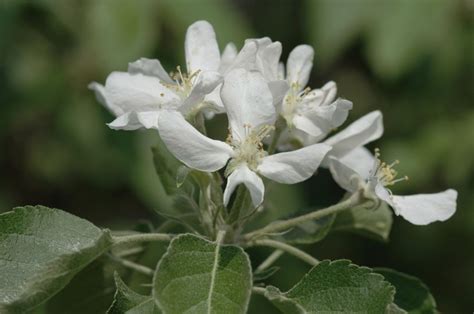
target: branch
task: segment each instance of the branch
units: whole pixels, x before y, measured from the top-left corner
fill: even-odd
[[[303,251],[297,248],[292,246],[285,243],[274,240],[268,239],[262,239],[256,240],[248,243],[248,246],[263,246],[272,247],[286,252],[300,259],[313,266],[319,264],[319,261],[310,255]]]
[[[113,239],[113,245],[125,244],[129,244],[139,242],[165,241],[166,242],[170,241],[172,239],[172,235],[168,234],[158,233],[144,233],[142,234],[135,234],[123,236],[115,236],[111,239]]]
[[[254,238],[265,235],[284,231],[296,226],[303,222],[310,220],[315,220],[320,219],[326,216],[334,214],[351,208],[357,205],[365,203],[367,199],[363,197],[359,191],[358,193],[354,193],[351,197],[339,203],[326,208],[314,211],[307,214],[286,220],[280,221],[275,222],[270,224],[265,227],[255,231],[249,233],[244,236],[244,240],[248,241]]]

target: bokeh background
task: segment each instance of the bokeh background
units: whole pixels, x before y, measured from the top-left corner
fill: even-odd
[[[337,81],[340,96],[354,101],[350,121],[372,110],[380,109],[384,112],[385,136],[371,147],[381,147],[384,160],[400,159],[399,171],[410,176],[410,181],[396,185],[393,192],[401,194],[439,191],[451,187],[459,190],[458,211],[448,222],[419,227],[395,218],[390,243],[380,243],[349,234],[332,234],[324,241],[308,248],[316,258],[347,258],[360,265],[391,267],[419,277],[430,287],[443,313],[471,313],[474,309],[474,86],[473,22],[474,1],[399,0],[246,1],[192,0],[18,1],[0,2],[0,211],[27,204],[41,204],[66,210],[106,227],[127,227],[144,218],[158,224],[161,220],[152,210],[170,205],[154,172],[150,147],[157,142],[157,134],[153,132],[116,132],[105,126],[113,117],[98,104],[86,85],[93,80],[103,82],[110,71],[126,69],[127,63],[140,57],[159,58],[169,70],[184,62],[183,40],[187,26],[198,19],[206,19],[214,25],[221,47],[231,40],[240,48],[245,38],[267,36],[282,42],[284,59],[295,45],[306,43],[315,47],[316,55],[310,86],[318,87],[328,80]],[[270,220],[292,212],[300,207],[328,204],[342,196],[342,191],[330,180],[327,171],[321,171],[319,175],[301,185],[276,188],[280,209],[268,215]],[[307,270],[307,266],[286,256],[278,262],[283,269],[272,282],[285,290]],[[257,298],[251,308],[255,313],[264,301]]]

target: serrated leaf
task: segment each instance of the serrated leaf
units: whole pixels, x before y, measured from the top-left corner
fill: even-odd
[[[302,223],[277,238],[282,241],[289,243],[296,244],[309,244],[318,242],[325,238],[329,232],[335,220],[336,216],[334,215],[330,215],[317,220],[309,220]]]
[[[349,231],[380,241],[384,242],[388,241],[389,236],[393,220],[393,216],[392,212],[386,203],[382,202],[377,209],[368,209],[361,207],[356,207],[338,214],[333,225],[332,231]]]
[[[157,314],[161,312],[155,305],[151,296],[147,296],[139,294],[129,288],[121,279],[117,272],[114,276],[116,286],[116,290],[113,301],[110,307],[107,312],[107,314],[129,314],[133,313],[150,314]]]
[[[72,277],[108,249],[112,242],[109,233],[96,227],[92,223],[63,211],[40,206],[28,206],[16,208],[12,211],[0,215],[0,251],[2,276],[0,276],[0,312],[7,313],[24,312],[40,304],[54,295],[68,284]]]
[[[314,267],[304,276],[302,280],[286,293],[282,293],[277,288],[270,286],[266,288],[265,296],[277,307],[284,313],[318,313],[339,312],[384,313],[388,305],[392,303],[395,290],[383,277],[375,273],[370,269],[352,264],[347,260],[339,260],[331,262],[326,260],[320,263]]]
[[[248,256],[240,247],[229,245],[221,245],[190,234],[186,234],[174,238],[171,242],[167,252],[158,264],[154,278],[153,287],[153,295],[156,303],[165,313],[245,313],[248,306],[252,284],[251,266]]]
[[[423,282],[417,278],[388,268],[375,268],[374,271],[384,276],[384,278],[394,286],[397,290],[394,302],[397,306],[411,314],[420,314],[437,313],[435,299],[431,294],[428,287]]]

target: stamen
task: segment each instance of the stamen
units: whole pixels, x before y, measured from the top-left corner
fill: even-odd
[[[380,149],[376,148],[374,151],[375,159],[373,168],[371,171],[370,175],[375,178],[381,183],[385,186],[389,186],[393,185],[398,182],[408,180],[408,175],[401,178],[397,178],[398,172],[394,168],[395,165],[399,164],[399,160],[395,160],[395,161],[389,164],[380,160]]]

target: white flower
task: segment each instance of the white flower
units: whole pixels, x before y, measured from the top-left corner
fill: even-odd
[[[209,106],[215,106],[217,112],[222,105],[220,101],[211,97],[205,98],[222,82],[222,77],[219,72],[234,56],[232,47],[226,49],[222,57],[222,62],[214,30],[207,21],[199,21],[192,24],[186,32],[185,47],[187,73],[183,73],[180,67],[177,67],[177,72],[170,77],[158,60],[143,58],[129,64],[128,72],[112,72],[107,78],[104,86],[94,82],[88,86],[96,92],[98,100],[112,112],[117,117],[109,126],[114,129],[122,129],[131,130],[143,127],[148,128],[156,128],[159,113],[163,110],[177,110],[186,115],[193,115]]]
[[[394,167],[399,161],[389,164],[379,161],[380,153],[376,150],[375,158],[366,148],[360,147],[339,159],[330,156],[330,169],[334,179],[340,186],[350,192],[355,192],[362,187],[371,197],[379,199],[385,202],[391,206],[396,214],[401,216],[408,221],[416,225],[425,225],[437,221],[444,221],[451,217],[456,211],[456,205],[457,191],[450,189],[440,193],[428,194],[421,194],[405,196],[392,195],[389,187],[400,181],[406,180],[407,177],[398,178]]]
[[[239,184],[244,184],[250,192],[254,206],[261,204],[264,197],[264,186],[260,175],[281,183],[290,184],[300,182],[310,177],[315,171],[326,154],[332,148],[325,144],[316,144],[295,151],[277,154],[269,156],[263,148],[262,141],[273,129],[277,114],[273,102],[273,97],[266,81],[260,73],[248,71],[243,69],[234,69],[226,76],[221,92],[221,96],[228,116],[230,133],[227,142],[213,140],[200,133],[175,112],[167,111],[159,116],[160,135],[170,151],[180,160],[189,167],[203,171],[211,172],[222,168],[227,164],[226,175],[228,175],[226,188],[224,194],[224,204],[228,204],[231,194]]]
[[[281,108],[281,115],[285,119],[290,130],[294,128],[303,132],[315,138],[320,139],[336,128],[343,124],[348,115],[348,111],[352,109],[352,102],[344,99],[339,99],[335,100],[337,89],[335,83],[331,81],[326,84],[320,89],[311,90],[307,85],[313,64],[314,51],[312,47],[308,45],[301,45],[294,48],[289,55],[287,63],[287,73],[286,78],[290,86],[290,88],[283,101]]]

